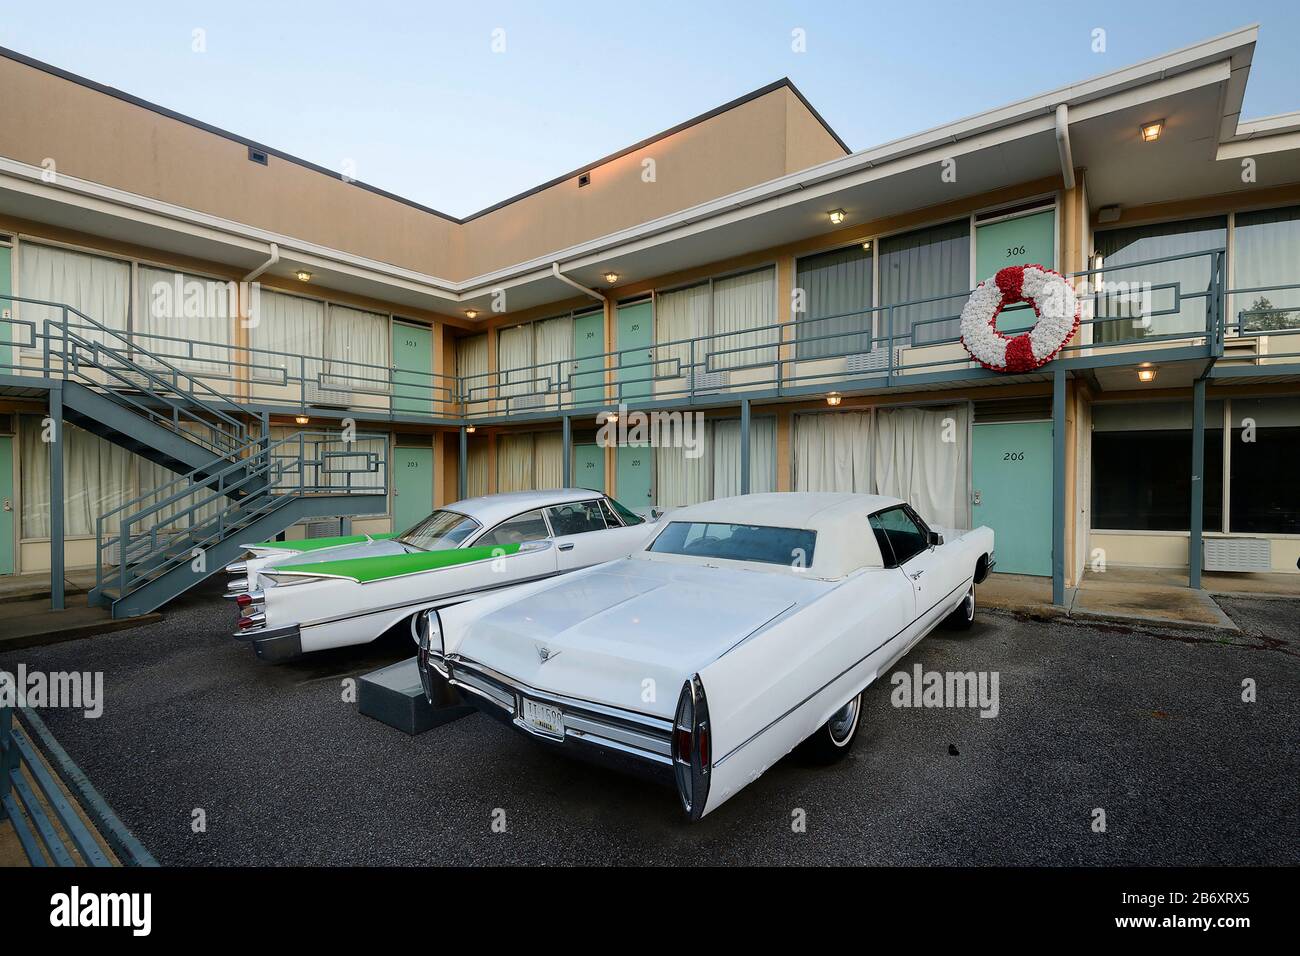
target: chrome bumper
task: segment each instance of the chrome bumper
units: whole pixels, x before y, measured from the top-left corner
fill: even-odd
[[[461,692],[465,702],[536,740],[570,750],[575,754],[603,764],[641,772],[648,771],[671,780],[672,762],[671,743],[672,721],[543,691],[514,680],[484,665],[455,656],[448,659],[422,651],[416,659],[426,697],[436,700],[436,681],[442,680]],[[535,728],[520,717],[523,698],[559,708],[563,717],[564,737]]]

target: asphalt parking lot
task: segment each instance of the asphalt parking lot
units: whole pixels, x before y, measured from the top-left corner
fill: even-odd
[[[820,769],[787,758],[698,825],[682,821],[673,792],[556,756],[479,714],[412,738],[359,714],[343,697],[343,681],[410,654],[401,639],[273,666],[230,638],[233,613],[228,603],[209,593],[191,598],[161,622],[86,640],[5,654],[0,667],[104,671],[105,713],[95,720],[70,711],[45,711],[46,722],[127,824],[163,864],[1300,864],[1300,600],[1222,600],[1243,636],[1024,620],[983,610],[968,635],[941,631],[922,642],[896,669],[998,672],[999,716],[985,719],[969,708],[894,708],[886,679],[869,689],[860,737],[846,762]],[[1257,701],[1241,700],[1245,678],[1255,682]],[[193,832],[196,808],[206,816],[206,832]],[[1105,810],[1105,832],[1093,831],[1096,809]]]

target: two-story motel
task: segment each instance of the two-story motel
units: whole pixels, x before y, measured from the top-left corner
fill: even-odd
[[[1300,113],[1247,121],[1239,115],[1258,31],[1253,27],[871,149],[852,153],[790,82],[783,80],[461,220],[12,52],[0,51],[0,497],[0,574],[53,571],[58,602],[64,569],[100,566],[112,599],[158,576],[157,553],[235,540],[250,530],[392,532],[464,495],[570,484],[602,489],[636,510],[760,490],[856,490],[902,495],[939,526],[993,526],[1001,571],[1052,577],[1057,601],[1090,565],[1185,568],[1194,587],[1203,568],[1296,571],[1300,537]],[[1080,331],[1056,359],[1029,375],[992,372],[969,360],[955,322],[973,285],[1017,263],[1039,263],[1072,277],[1085,305]],[[701,455],[678,446],[597,443],[598,424],[620,409],[702,413]],[[267,486],[311,503],[297,509],[265,504]],[[128,613],[184,589],[168,584]]]

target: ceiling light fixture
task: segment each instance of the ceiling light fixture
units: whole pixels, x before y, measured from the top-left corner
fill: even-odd
[[[846,212],[842,208],[830,211],[828,215],[832,224],[835,225],[840,225],[846,220],[847,216]]]
[[[832,407],[836,407],[840,405],[842,401],[842,396],[837,392],[833,391],[827,394],[826,399],[827,404]]]
[[[465,430],[467,434],[473,434],[476,430],[476,426],[472,424],[467,425]]]
[[[862,242],[862,249],[865,251],[870,251],[872,244],[870,240]]]
[[[617,423],[618,419],[618,412],[606,412],[604,416],[604,422],[612,424]]]
[[[1165,122],[1164,118],[1153,122],[1143,124],[1140,128],[1140,133],[1141,137],[1144,142],[1154,142],[1158,140],[1162,133]]]
[[[1137,375],[1139,382],[1144,383],[1152,383],[1156,378],[1158,370],[1147,362],[1138,368]]]
[[[604,274],[604,278],[607,283],[612,285],[612,284],[616,283],[619,278],[618,274],[613,272],[609,272]]]
[[[299,425],[305,425],[309,424],[310,420],[308,416],[304,415],[296,415],[295,418],[295,423]]]
[[[295,274],[300,281],[307,282],[312,278],[312,273],[306,270],[298,270]]]
[[[466,317],[471,320],[475,319],[479,313],[474,309],[466,309],[465,312]]]

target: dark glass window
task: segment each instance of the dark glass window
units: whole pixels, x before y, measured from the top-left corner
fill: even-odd
[[[1151,530],[1188,531],[1190,522],[1192,437],[1190,429],[1166,430],[1094,431],[1092,439],[1092,528],[1104,530]],[[1222,427],[1205,430],[1203,525],[1206,530],[1222,529]]]
[[[671,522],[648,549],[653,552],[807,567],[812,565],[817,535],[813,530],[707,522]]]
[[[580,534],[606,529],[606,523],[599,501],[592,501],[568,503],[548,508],[547,514],[553,533],[557,536]]]
[[[644,522],[644,518],[636,514],[614,499],[610,498],[608,500],[621,519],[624,525],[630,526],[639,524]]]
[[[1254,443],[1241,442],[1242,429],[1234,429],[1231,462],[1230,495],[1231,499],[1230,528],[1231,532],[1300,534],[1300,484],[1297,479],[1300,474],[1300,428],[1265,428],[1257,429]]]
[[[864,353],[871,350],[872,311],[872,253],[858,245],[850,247],[803,258],[798,261],[797,287],[804,292],[804,310],[796,315],[797,357],[801,360]]]
[[[902,505],[869,516],[869,522],[881,550],[883,562],[886,567],[895,567],[901,565],[928,547],[928,536]]]
[[[532,541],[545,540],[550,536],[546,523],[540,510],[536,510],[508,519],[486,533],[474,542],[474,546],[500,546],[512,544],[521,544]]]

